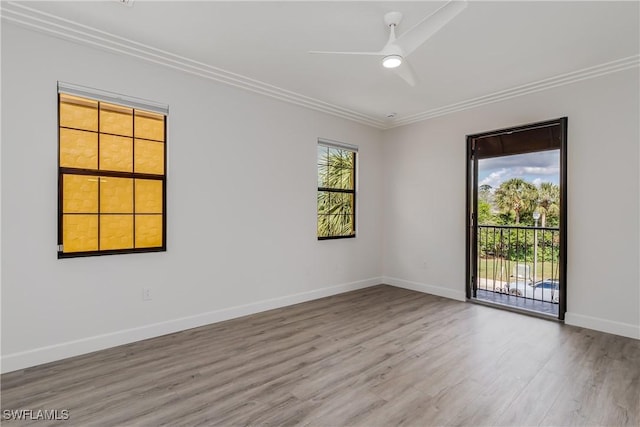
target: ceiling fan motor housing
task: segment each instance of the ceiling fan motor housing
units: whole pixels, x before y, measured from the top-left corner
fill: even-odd
[[[401,21],[402,19],[402,13],[393,11],[394,12],[389,12],[385,14],[384,19],[385,24],[390,27],[392,25],[397,27]]]

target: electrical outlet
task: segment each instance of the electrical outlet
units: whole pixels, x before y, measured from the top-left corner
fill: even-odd
[[[151,300],[152,300],[152,293],[151,288],[143,288],[142,299],[146,301]]]

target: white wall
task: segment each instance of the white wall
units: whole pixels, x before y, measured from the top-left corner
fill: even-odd
[[[576,83],[386,131],[384,135],[385,175],[384,179],[385,213],[384,274],[388,283],[464,300],[465,280],[465,196],[466,162],[465,135],[539,121],[568,116],[568,208],[567,323],[632,337],[640,338],[639,213],[640,196],[639,179],[639,129],[640,121],[638,72],[638,68]]]
[[[54,38],[2,22],[2,368],[3,372],[257,311],[380,283],[382,210],[381,187],[381,131],[151,64]],[[169,104],[168,135],[167,252],[57,260],[56,255],[57,233],[57,149],[56,84],[58,80],[125,94]],[[316,241],[316,144],[318,136],[359,145],[357,238],[333,241]],[[142,301],[142,287],[152,287],[153,300]]]

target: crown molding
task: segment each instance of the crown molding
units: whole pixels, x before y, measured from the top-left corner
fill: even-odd
[[[198,61],[131,40],[10,1],[1,1],[0,13],[3,20],[54,36],[154,63],[204,78],[266,96],[282,101],[339,117],[382,130],[390,129],[521,96],[621,71],[640,66],[640,54],[635,55],[514,87],[418,113],[391,121],[378,118],[291,91]]]
[[[388,125],[384,128],[390,129],[469,109],[541,91],[621,71],[640,66],[640,54],[628,57],[567,73],[558,75],[545,79],[496,92],[429,110],[399,119]]]
[[[301,106],[381,129],[385,128],[385,122],[381,119],[284,89],[267,83],[218,68],[211,65],[140,43],[97,29],[16,3],[2,1],[0,13],[3,20],[54,36],[154,63],[228,85]]]

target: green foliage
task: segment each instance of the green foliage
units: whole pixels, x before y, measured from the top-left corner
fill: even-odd
[[[491,187],[487,186],[478,187],[478,204],[477,208],[479,229],[478,242],[478,255],[483,258],[493,258],[520,262],[534,259],[534,243],[536,236],[534,229],[518,228],[494,228],[490,225],[517,226],[534,226],[533,213],[536,209],[540,214],[539,227],[558,227],[560,211],[559,187],[551,183],[543,183],[538,187],[519,178],[515,178],[502,183],[491,196]],[[559,231],[537,230],[537,237],[538,246],[537,251],[538,261],[557,263],[559,254]],[[495,214],[494,206],[499,209]]]
[[[522,214],[528,212],[533,212],[536,206],[537,190],[533,184],[527,182],[520,178],[513,178],[502,183],[495,193],[495,202],[498,208],[504,213],[512,213],[515,217],[515,224],[519,225]]]
[[[478,255],[481,257],[496,257],[511,260],[533,260],[534,252],[534,243],[536,234],[534,229],[510,228],[502,228],[484,227],[480,226],[478,232]],[[559,231],[546,231],[538,230],[537,234],[538,248],[538,261],[558,261],[559,251]]]
[[[487,201],[483,200],[478,200],[478,207],[477,212],[478,224],[496,224],[494,215],[492,213],[492,207]]]
[[[534,226],[533,213],[537,210],[540,214],[540,221],[538,225],[542,227],[557,227],[559,223],[560,206],[559,193],[559,187],[551,183],[541,183],[538,188],[533,185],[519,178],[515,178],[504,182],[492,194],[492,188],[487,185],[479,186],[478,191],[478,216],[479,224],[522,225]],[[490,204],[489,215],[487,213],[486,203]]]
[[[538,190],[538,203],[539,207],[538,209],[541,215],[541,226],[543,227],[547,226],[547,220],[551,224],[557,226],[558,222],[560,207],[560,195],[559,188],[557,185],[550,183],[541,183],[541,184]]]
[[[355,202],[353,193],[334,191],[330,190],[355,190],[355,178],[354,173],[355,153],[350,151],[318,146],[318,180],[317,207],[318,216],[317,231],[319,237],[336,236],[347,236],[355,234],[354,221],[354,208]]]

